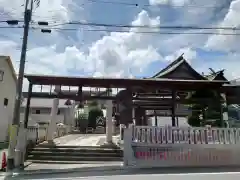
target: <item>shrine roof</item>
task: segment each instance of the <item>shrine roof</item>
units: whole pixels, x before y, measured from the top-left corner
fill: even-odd
[[[221,71],[214,72],[208,75],[205,75],[205,77],[209,80],[213,81],[214,80],[222,80],[229,81],[225,78],[224,74],[224,70],[219,70]]]
[[[187,80],[171,79],[161,78],[159,79],[155,78],[145,79],[141,79],[107,78],[103,78],[81,77],[76,77],[58,76],[36,75],[25,75],[25,76],[31,84],[38,85],[71,86],[97,87],[101,87],[122,88],[146,87],[157,88],[164,87],[168,88],[187,89],[196,89],[205,87],[212,88],[217,88],[222,86],[225,82],[226,81],[220,81],[198,80]]]
[[[182,71],[181,67],[184,67],[185,74],[186,72],[190,78],[191,79],[202,80],[206,80],[206,78],[200,74],[194,69],[192,67],[186,60],[183,56],[183,54],[180,56],[166,67],[154,75],[152,78],[169,78],[169,74],[170,75],[174,73],[179,73],[180,75],[180,71]],[[182,79],[182,78],[177,76],[173,79]]]

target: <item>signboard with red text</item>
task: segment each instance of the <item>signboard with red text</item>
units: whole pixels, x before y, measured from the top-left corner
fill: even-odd
[[[143,164],[151,164],[151,166],[158,166],[162,167],[171,166],[206,166],[219,165],[223,165],[232,164],[230,165],[240,164],[240,158],[234,158],[234,151],[230,148],[222,147],[224,148],[216,148],[216,146],[211,148],[206,148],[198,146],[182,145],[178,146],[167,146],[161,145],[161,147],[152,147],[136,146],[132,146],[132,152],[134,161],[136,165]]]
[[[124,129],[124,165],[128,166],[145,167],[178,167],[193,166],[197,167],[216,166],[240,165],[240,158],[239,154],[240,150],[240,129],[228,128],[221,128],[201,127],[197,128],[169,127],[171,126],[163,127],[139,126],[132,126]]]

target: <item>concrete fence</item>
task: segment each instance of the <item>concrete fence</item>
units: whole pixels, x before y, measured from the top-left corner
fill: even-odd
[[[238,155],[240,150],[240,129],[232,128],[203,128],[205,127],[198,128],[186,127],[186,128],[166,126],[166,127],[136,126],[132,126],[124,129],[124,166],[147,167],[171,167],[178,166],[176,167],[195,166],[209,166],[232,165],[240,165],[240,156]]]

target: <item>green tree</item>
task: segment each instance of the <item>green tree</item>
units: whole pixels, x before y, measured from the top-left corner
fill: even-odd
[[[223,101],[223,98],[215,91],[207,89],[204,89],[193,92],[187,97],[188,100],[192,100],[196,101],[192,104],[190,106],[192,110],[192,114],[188,118],[188,122],[191,126],[200,127],[198,126],[203,126],[207,124],[211,124],[214,127],[220,127],[222,126],[220,110],[220,106],[219,103]],[[205,101],[202,99],[207,99],[210,101]],[[211,121],[205,121],[207,120],[213,120]]]
[[[101,116],[103,116],[103,112],[101,108],[99,108],[98,103],[97,101],[94,101],[90,102],[88,106],[89,106],[88,121],[88,126],[94,128],[92,129],[96,129],[97,123],[97,121],[96,123],[98,117]]]
[[[98,106],[98,102],[95,100],[88,102],[88,107],[91,108],[89,109],[94,108]]]
[[[76,118],[77,125],[81,132],[85,133],[86,131],[86,129],[88,125],[88,111],[87,113],[85,109],[82,109],[82,111],[78,113],[78,116]]]

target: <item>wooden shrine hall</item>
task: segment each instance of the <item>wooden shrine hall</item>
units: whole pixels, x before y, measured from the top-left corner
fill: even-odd
[[[160,114],[164,111],[168,111],[171,117],[173,126],[176,126],[176,118],[179,114],[177,107],[179,107],[178,104],[190,104],[199,101],[204,101],[210,103],[212,102],[206,98],[186,100],[187,94],[198,90],[210,89],[218,92],[219,97],[221,93],[226,93],[226,99],[232,100],[232,102],[238,91],[238,87],[228,86],[229,82],[224,76],[223,70],[218,72],[213,72],[206,76],[204,76],[195,71],[183,57],[182,55],[174,61],[165,68],[151,77],[142,79],[131,79],[109,78],[98,78],[76,77],[53,76],[37,75],[25,75],[29,82],[28,97],[25,120],[26,126],[28,121],[28,110],[30,106],[30,100],[32,97],[37,98],[50,98],[69,99],[82,102],[86,100],[97,99],[113,100],[115,105],[114,110],[119,121],[119,123],[127,125],[135,120],[136,125],[147,125],[147,119],[146,110],[154,110],[154,114]],[[93,93],[95,94],[87,93],[83,94],[83,87],[95,88],[96,89],[104,88],[109,89],[113,88],[118,89],[124,89],[114,94],[108,91],[108,93]],[[49,92],[33,92],[32,90],[34,85],[49,86],[56,86],[60,87],[59,92],[54,92],[50,90]],[[74,87],[78,88],[77,93],[64,93],[61,89],[62,86]],[[219,100],[219,106],[221,106],[221,102]]]

